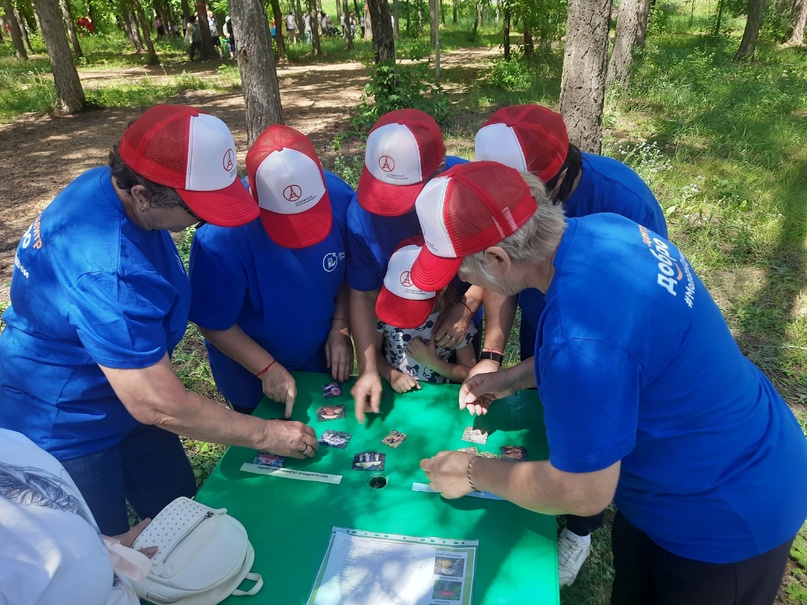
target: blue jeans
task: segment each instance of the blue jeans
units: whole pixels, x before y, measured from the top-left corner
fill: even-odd
[[[134,430],[118,444],[111,448],[62,462],[84,497],[102,533],[110,536],[127,532],[129,528],[126,504],[127,499],[140,518],[153,517],[178,496],[194,497],[196,490],[193,470],[177,435],[153,426],[142,425]]]

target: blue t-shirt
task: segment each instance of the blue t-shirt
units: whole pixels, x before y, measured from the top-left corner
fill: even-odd
[[[679,556],[714,563],[729,563],[756,556],[784,543],[795,535],[807,515],[807,443],[791,411],[768,379],[740,352],[718,308],[682,253],[671,243],[636,223],[614,214],[600,214],[569,220],[554,261],[555,273],[546,295],[546,308],[541,317],[535,353],[538,388],[544,407],[551,464],[561,470],[577,473],[598,471],[622,460],[615,501],[622,513],[657,544]]]
[[[190,320],[209,330],[225,330],[236,324],[289,370],[326,372],[325,346],[336,307],[336,298],[345,279],[346,265],[346,210],[354,191],[335,174],[325,171],[325,181],[333,212],[333,227],[327,237],[316,245],[299,249],[289,249],[276,244],[266,233],[260,218],[238,228],[223,228],[208,224],[197,230],[191,247],[190,276],[193,293]],[[237,362],[206,341],[211,369],[218,388],[228,401],[242,407],[255,407],[263,397],[261,381]]]
[[[350,287],[358,291],[373,291],[381,288],[390,258],[400,242],[408,238],[421,234],[421,228],[415,211],[400,216],[388,217],[373,214],[361,207],[355,194],[348,207],[347,217],[349,260],[347,277]],[[469,161],[455,156],[446,156],[446,170]]]
[[[666,238],[668,234],[664,214],[655,197],[643,180],[628,166],[616,160],[602,156],[582,153],[582,175],[574,192],[564,205],[566,217],[580,217],[598,213],[609,212],[624,216]],[[540,315],[545,306],[543,294],[536,289],[528,289],[519,294],[519,305],[521,309],[520,346],[522,359],[530,357],[534,348],[536,330]]]
[[[170,234],[166,230],[147,231],[129,219],[112,185],[109,168],[96,168],[84,173],[64,189],[31,225],[18,246],[10,294],[12,303],[4,315],[7,326],[0,339],[0,426],[20,432],[62,461],[114,446],[138,424],[115,394],[98,365],[121,369],[144,368],[155,364],[180,341],[186,328],[190,295],[188,278]]]

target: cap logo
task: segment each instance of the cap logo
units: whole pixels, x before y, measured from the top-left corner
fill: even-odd
[[[400,274],[400,281],[403,286],[408,288],[414,286],[410,276],[410,271],[405,271]]]
[[[227,149],[223,157],[222,162],[223,167],[228,173],[232,170],[234,166],[234,153],[232,149]]]
[[[379,157],[378,162],[380,169],[384,172],[388,173],[392,172],[395,168],[395,160],[391,156],[387,155],[383,155]]]
[[[283,193],[283,198],[290,202],[295,202],[300,199],[302,195],[302,191],[300,185],[293,184],[284,188]]]

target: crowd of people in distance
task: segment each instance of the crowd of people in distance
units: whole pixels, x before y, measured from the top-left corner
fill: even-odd
[[[235,141],[227,125],[212,114],[186,105],[154,105],[128,126],[109,152],[108,164],[87,171],[68,184],[34,221],[18,243],[0,350],[0,543],[31,546],[24,562],[13,548],[0,549],[0,601],[55,603],[65,594],[87,594],[86,603],[137,603],[128,582],[106,549],[126,548],[144,524],[130,529],[126,502],[145,523],[177,497],[196,494],[194,477],[180,435],[302,459],[316,457],[319,445],[313,427],[290,419],[298,397],[293,371],[325,373],[341,383],[359,366],[351,391],[356,420],[381,411],[384,381],[405,406],[407,393],[425,383],[460,383],[457,413],[486,414],[496,401],[522,389],[537,389],[543,405],[549,460],[484,459],[466,451],[435,452],[419,464],[431,487],[449,499],[480,489],[530,510],[562,517],[558,557],[560,586],[573,583],[591,549],[591,532],[603,523],[603,510],[613,502],[618,508],[612,531],[615,604],[686,603],[769,605],[776,595],[794,537],[807,516],[807,442],[793,414],[767,377],[741,353],[718,307],[681,249],[670,241],[663,211],[647,184],[621,161],[581,151],[570,141],[562,116],[546,107],[528,104],[500,108],[476,132],[474,161],[448,155],[439,125],[425,112],[407,108],[382,115],[368,134],[363,169],[355,192],[338,174],[325,170],[309,138],[285,125],[270,125],[246,151],[246,177],[239,179]],[[190,321],[203,334],[213,377],[228,407],[184,388],[170,360]],[[520,363],[503,369],[504,349],[520,306]],[[195,227],[187,272],[170,235]],[[285,420],[266,420],[251,414],[264,397],[283,407]],[[189,21],[192,60],[200,24]],[[283,25],[297,37],[298,23],[291,12]]]

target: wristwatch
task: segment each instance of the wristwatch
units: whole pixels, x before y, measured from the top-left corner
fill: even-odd
[[[493,350],[483,349],[479,357],[480,360],[490,359],[495,361],[501,365],[503,362],[504,357],[503,354]]]

